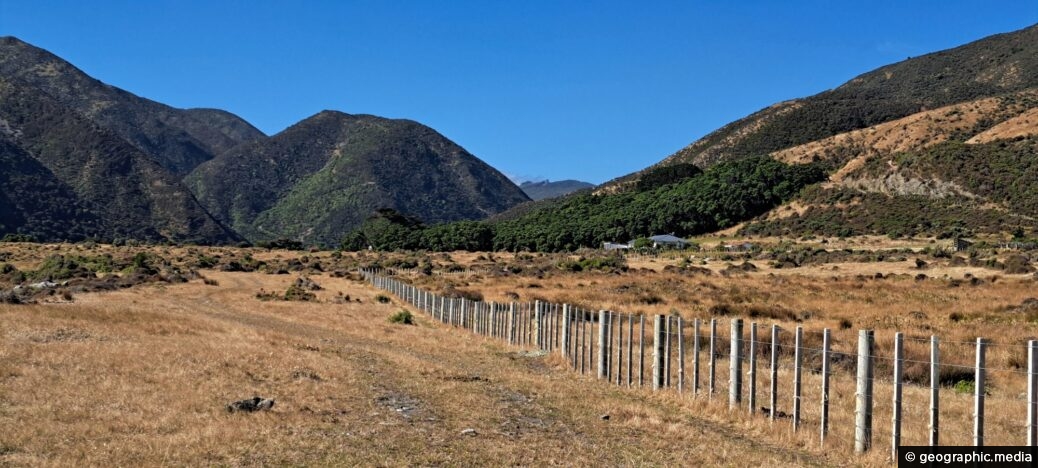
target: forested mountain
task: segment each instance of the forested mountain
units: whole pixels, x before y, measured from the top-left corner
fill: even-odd
[[[137,96],[93,78],[66,61],[44,50],[9,36],[0,38],[0,77],[18,81],[38,92],[47,94],[54,102],[75,112],[97,125],[105,128],[132,145],[178,177],[190,172],[193,168],[240,143],[262,139],[265,135],[244,120],[225,111],[206,109],[178,109]]]
[[[4,218],[2,234],[27,234],[42,240],[78,240],[88,236],[104,240],[135,239],[157,242],[163,240],[206,243],[226,243],[240,240],[239,236],[225,228],[206,212],[177,178],[147,155],[109,130],[99,126],[32,85],[15,78],[0,78],[0,133],[4,144],[0,146],[0,156],[13,164],[3,168],[7,174],[2,196],[12,202],[19,215]]]
[[[0,158],[6,165],[0,181],[0,235],[19,234],[45,241],[86,239],[221,243],[289,238],[309,243],[337,244],[344,234],[380,208],[398,209],[429,222],[484,218],[530,199],[498,172],[431,129],[411,121],[323,112],[269,138],[237,116],[218,109],[178,109],[140,97],[96,80],[57,56],[12,37],[2,37],[0,45]]]
[[[348,249],[364,249],[368,246],[388,250],[412,249],[451,250],[569,251],[582,247],[597,247],[607,241],[623,241],[668,232],[690,235],[712,232],[764,213],[792,197],[808,185],[822,180],[825,171],[815,165],[789,165],[767,157],[751,157],[722,163],[680,179],[658,176],[659,185],[640,185],[631,190],[612,194],[577,193],[550,203],[537,202],[532,208],[507,219],[484,222],[463,222],[427,226],[395,213],[381,212],[345,238],[344,247]]]
[[[1038,195],[1029,179],[1034,173],[1036,162],[1031,141],[1038,132],[1038,25],[1018,31],[991,36],[962,46],[909,59],[862,74],[839,87],[810,97],[777,103],[707,135],[649,169],[606,183],[599,192],[627,191],[646,174],[660,168],[691,163],[703,167],[752,155],[766,155],[790,163],[816,163],[828,169],[830,180],[753,223],[744,233],[797,235],[822,234],[954,235],[1038,228],[1035,214],[1028,208]]]
[[[312,244],[337,244],[344,237],[352,248],[477,248],[563,250],[666,232],[689,236],[739,225],[742,233],[768,235],[923,234],[945,236],[1038,230],[1038,25],[875,69],[818,95],[778,103],[725,126],[649,168],[593,189],[535,202],[501,174],[432,129],[412,121],[324,111],[269,138],[235,115],[215,109],[175,109],[102,83],[54,55],[10,37],[0,38],[0,163],[0,234],[26,234],[45,240],[94,238],[213,243],[289,239]],[[525,186],[537,199],[577,185],[566,182]]]
[[[467,248],[472,245],[507,249],[566,250],[667,232],[694,235],[740,225],[742,234],[801,236],[815,234],[841,236],[861,234],[958,236],[979,233],[1037,233],[1038,223],[1038,26],[993,36],[956,48],[910,59],[863,74],[836,88],[810,97],[778,103],[725,126],[643,171],[604,184],[593,191],[522,205],[492,219],[491,223],[409,227],[389,216],[376,217],[346,240],[350,247],[367,243],[389,248]]]
[[[267,140],[241,145],[198,167],[185,181],[203,204],[218,218],[252,240],[267,240],[286,237],[310,243],[337,244],[345,233],[356,227],[378,209],[394,209],[429,223],[484,218],[530,199],[502,174],[430,128],[413,121],[324,111],[300,122]]]

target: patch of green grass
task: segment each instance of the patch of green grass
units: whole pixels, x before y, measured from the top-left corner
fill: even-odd
[[[388,318],[389,322],[393,323],[409,325],[414,325],[414,316],[410,311],[406,310],[400,310]]]

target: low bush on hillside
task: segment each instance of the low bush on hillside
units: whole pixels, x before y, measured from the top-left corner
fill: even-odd
[[[413,314],[409,311],[405,310],[400,310],[392,315],[388,318],[389,322],[398,324],[413,325],[414,323],[414,318]]]

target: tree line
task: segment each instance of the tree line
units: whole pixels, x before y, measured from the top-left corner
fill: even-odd
[[[665,166],[646,173],[633,189],[621,193],[596,195],[588,192],[561,199],[511,219],[502,221],[466,221],[428,225],[415,218],[387,209],[379,210],[358,228],[347,235],[342,244],[343,250],[360,250],[370,248],[378,250],[483,251],[494,250],[517,251],[571,251],[583,247],[597,247],[607,241],[624,241],[664,233],[691,236],[723,229],[762,214],[792,197],[807,185],[824,180],[826,172],[816,164],[789,165],[765,156],[755,156],[717,164],[703,171],[687,163],[681,167]]]

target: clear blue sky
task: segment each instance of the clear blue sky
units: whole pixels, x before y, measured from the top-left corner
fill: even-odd
[[[0,35],[13,35],[56,53],[102,81],[177,107],[215,107],[233,111],[270,135],[325,108],[416,120],[433,127],[508,175],[525,178],[580,179],[598,183],[648,166],[722,125],[775,102],[821,92],[877,66],[1038,23],[1038,1],[736,1],[616,2],[518,1],[86,1],[0,0]]]

